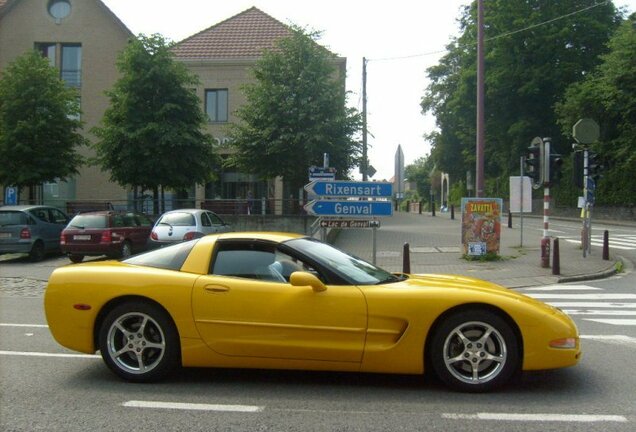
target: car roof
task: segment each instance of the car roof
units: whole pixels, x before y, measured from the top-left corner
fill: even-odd
[[[95,215],[106,215],[127,214],[141,214],[139,213],[134,211],[120,210],[102,210],[98,211],[93,211],[81,212],[74,215],[74,216]]]
[[[25,211],[35,209],[46,209],[53,208],[59,210],[61,210],[56,207],[43,205],[8,205],[4,206],[0,206],[0,210],[11,211],[11,210],[16,211]]]
[[[277,242],[285,242],[283,241],[299,238],[306,238],[307,236],[303,234],[286,232],[270,232],[262,231],[255,232],[246,231],[244,232],[229,232],[209,235],[208,237],[214,237],[220,240],[236,239],[239,240],[267,240]]]

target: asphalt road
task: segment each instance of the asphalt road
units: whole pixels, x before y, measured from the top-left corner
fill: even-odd
[[[472,395],[453,392],[434,380],[414,376],[249,370],[193,369],[180,371],[166,381],[155,384],[132,384],[121,381],[111,373],[97,356],[78,355],[57,345],[48,331],[43,311],[39,276],[66,262],[65,258],[50,258],[36,265],[20,260],[0,263],[0,277],[21,274],[30,278],[30,284],[0,291],[0,431],[168,430],[209,431],[412,431],[420,430],[504,431],[636,431],[635,375],[631,368],[636,350],[636,277],[631,264],[636,258],[632,252],[626,251],[630,261],[626,272],[606,280],[561,285],[523,288],[522,292],[560,306],[571,314],[581,331],[584,355],[579,365],[568,369],[523,374],[520,379],[496,393]]]

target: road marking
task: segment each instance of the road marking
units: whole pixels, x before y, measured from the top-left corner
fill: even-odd
[[[566,308],[570,307],[577,308],[634,308],[636,305],[635,303],[606,302],[549,302],[552,306],[560,308]]]
[[[261,406],[243,405],[206,404],[194,403],[162,402],[153,401],[129,401],[122,404],[123,407],[141,408],[165,409],[180,410],[218,411],[225,412],[262,412],[265,408]]]
[[[599,323],[615,325],[630,326],[636,326],[636,319],[583,319],[586,321],[598,322]]]
[[[456,420],[493,420],[497,421],[554,422],[627,422],[627,418],[619,415],[590,415],[568,414],[523,414],[501,413],[486,413],[466,414],[442,413],[442,418]]]
[[[603,342],[616,343],[620,345],[632,345],[636,346],[636,338],[624,335],[581,335],[580,338],[587,340],[593,340]]]
[[[534,287],[530,287],[523,289],[526,291],[601,291],[604,289],[589,286],[585,285],[547,285],[549,286]]]
[[[70,358],[101,358],[101,355],[76,354],[56,353],[32,352],[8,351],[0,350],[0,355],[17,356],[42,357],[47,357]]]
[[[22,327],[41,328],[48,328],[48,325],[34,324],[28,324],[8,323],[0,323],[0,327]]]
[[[563,313],[564,312],[569,315],[593,315],[616,316],[636,316],[636,310],[605,310],[583,309],[563,309]]]
[[[636,294],[533,294],[529,295],[536,299],[560,299],[583,300],[636,300]]]

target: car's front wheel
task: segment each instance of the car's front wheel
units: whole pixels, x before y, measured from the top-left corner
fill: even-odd
[[[180,348],[177,330],[171,318],[164,310],[157,306],[146,302],[129,302],[120,305],[111,310],[104,319],[99,332],[99,345],[102,357],[109,368],[119,376],[124,379],[137,382],[145,382],[158,380],[173,370],[179,363]]]
[[[519,350],[519,342],[511,327],[505,320],[495,313],[485,310],[471,310],[456,313],[445,319],[434,334],[431,346],[431,363],[438,377],[451,387],[459,391],[479,392],[488,391],[505,384],[518,369],[520,363]]]

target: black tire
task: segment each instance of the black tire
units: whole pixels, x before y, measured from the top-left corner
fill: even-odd
[[[29,257],[32,262],[37,262],[42,261],[45,257],[45,247],[43,242],[39,240],[33,244],[33,245],[30,252],[29,253]]]
[[[122,246],[120,252],[120,257],[124,259],[130,257],[132,254],[132,245],[130,241],[127,240],[122,243]]]
[[[80,263],[83,261],[84,257],[84,255],[73,254],[69,254],[68,257],[71,262],[76,263]]]
[[[434,371],[440,379],[453,389],[466,392],[483,392],[492,390],[506,383],[518,370],[520,365],[519,344],[515,333],[506,321],[493,312],[475,309],[456,313],[446,318],[436,330],[430,348],[430,358]]]
[[[178,333],[172,319],[163,309],[149,303],[138,301],[121,304],[107,314],[99,330],[99,346],[102,358],[108,367],[117,375],[126,380],[136,382],[150,382],[159,380],[171,372],[179,365],[180,349]]]

